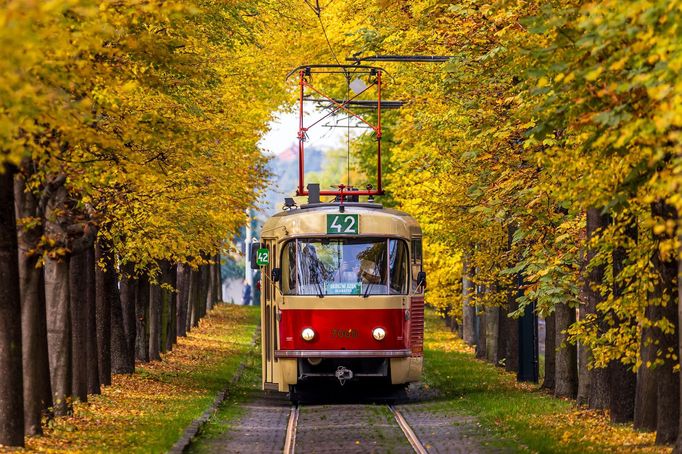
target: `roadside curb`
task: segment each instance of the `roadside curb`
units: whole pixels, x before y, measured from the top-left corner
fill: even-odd
[[[183,454],[189,446],[200,430],[209,420],[228,396],[230,387],[235,384],[240,380],[245,368],[245,363],[241,362],[238,367],[228,385],[223,390],[218,392],[212,405],[198,417],[192,421],[184,431],[179,440],[168,450],[168,454]],[[251,348],[255,347],[260,336],[260,324],[258,324],[255,331],[250,344]]]

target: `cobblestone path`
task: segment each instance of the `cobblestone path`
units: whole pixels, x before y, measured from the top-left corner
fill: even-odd
[[[300,406],[296,435],[295,452],[309,454],[342,453],[390,453],[401,454],[414,452],[386,404],[342,403],[338,404],[317,405],[305,404]],[[480,427],[475,418],[454,413],[448,409],[447,400],[437,400],[415,401],[413,396],[406,402],[396,406],[429,453],[499,453],[514,452]],[[193,452],[225,453],[282,453],[291,405],[284,395],[277,393],[256,393],[252,399],[243,404],[244,414],[230,424],[226,432],[202,441]]]

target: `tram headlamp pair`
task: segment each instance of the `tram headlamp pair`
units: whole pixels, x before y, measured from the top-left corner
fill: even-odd
[[[315,331],[311,328],[304,328],[301,333],[301,337],[306,341],[311,342],[315,337]],[[386,331],[380,327],[378,327],[372,330],[372,335],[375,340],[380,341],[384,339],[386,335]]]

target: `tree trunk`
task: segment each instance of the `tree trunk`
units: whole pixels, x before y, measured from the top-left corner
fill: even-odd
[[[85,278],[86,296],[86,350],[88,373],[88,394],[101,394],[98,361],[98,346],[97,321],[96,312],[97,308],[96,295],[96,277],[95,248],[92,244],[85,252],[87,262]]]
[[[72,394],[82,402],[87,402],[88,367],[87,362],[87,318],[86,307],[87,289],[83,284],[86,278],[87,257],[84,251],[71,256],[69,264],[69,283],[72,347]]]
[[[590,372],[588,365],[591,360],[589,349],[580,343],[578,345],[578,389],[576,401],[579,406],[588,404],[590,389]],[[579,318],[583,320],[586,314],[585,305],[584,301],[585,301],[584,287],[581,291],[581,303],[579,309]]]
[[[518,372],[519,368],[519,332],[518,319],[514,318],[509,318],[507,314],[505,317],[506,331],[506,339],[505,367],[508,372]],[[508,313],[512,313],[518,309],[518,304],[516,301],[516,292],[510,291],[508,302]]]
[[[476,344],[476,357],[482,359],[486,358],[487,336],[487,331],[486,333],[487,325],[486,316],[487,316],[485,307],[481,305],[476,306],[477,311],[478,327],[478,338]]]
[[[201,294],[201,290],[200,286],[201,282],[200,271],[200,267],[196,270],[190,270],[189,289],[189,296],[188,309],[189,315],[188,320],[187,331],[189,332],[191,328],[198,325],[199,317],[199,302]]]
[[[506,307],[500,307],[498,310],[498,352],[496,365],[502,367],[506,367],[506,353],[508,349],[508,339],[509,341],[508,330],[509,320],[507,316],[508,312]]]
[[[132,360],[127,348],[128,344],[124,325],[123,310],[119,291],[117,274],[113,257],[110,253],[109,261],[105,275],[105,290],[110,301],[111,313],[111,369],[113,374],[132,374],[134,371],[134,360]]]
[[[201,291],[199,303],[199,319],[203,318],[207,313],[208,301],[208,297],[210,285],[210,276],[209,265],[204,265],[200,267],[200,285]]]
[[[678,286],[678,327],[682,325],[682,260],[679,259],[682,255],[682,230],[678,226],[678,278],[677,282]],[[678,436],[673,453],[678,454],[682,454],[682,418],[680,418],[680,427],[678,427]],[[682,362],[682,336],[678,336],[678,357],[680,362]],[[681,381],[681,387],[682,385],[682,379]],[[680,393],[682,397],[682,391]]]
[[[499,307],[490,307],[486,309],[486,347],[485,352],[487,361],[497,366],[499,362],[499,318],[500,312]]]
[[[568,337],[567,330],[576,320],[575,309],[569,306],[565,303],[555,305],[555,346],[557,350],[555,360],[555,396],[560,397],[576,398],[578,383],[577,364],[577,351],[575,345],[568,343]],[[550,336],[549,331],[546,335]]]
[[[105,240],[100,239],[97,243],[95,248],[96,278],[96,321],[97,337],[98,359],[98,371],[100,384],[106,386],[111,385],[111,302],[107,284],[108,274],[113,272],[113,264],[109,258],[109,248]],[[100,265],[102,262],[107,269],[102,269]]]
[[[52,405],[48,356],[45,298],[45,286],[43,268],[39,264],[41,256],[31,250],[36,248],[43,234],[42,223],[32,228],[24,227],[18,231],[19,263],[21,305],[23,376],[24,424],[26,435],[38,435],[42,433],[41,422],[42,412]],[[14,192],[17,218],[32,218],[36,219],[40,217],[38,202],[34,194],[26,190],[24,175],[17,174],[14,184]]]
[[[134,371],[135,363],[136,319],[136,296],[138,288],[138,279],[134,278],[135,266],[131,263],[127,263],[122,266],[120,277],[120,297],[122,312],[123,329],[125,336],[125,344],[126,344],[124,361],[127,369]]]
[[[678,435],[680,406],[680,373],[674,370],[675,362],[668,356],[676,352],[679,342],[679,325],[677,315],[678,311],[677,304],[678,300],[677,283],[678,264],[674,253],[662,254],[660,248],[656,247],[652,261],[657,277],[654,287],[655,296],[661,305],[655,307],[660,313],[660,319],[665,319],[673,325],[674,329],[672,333],[665,333],[656,327],[657,345],[662,363],[655,370],[657,377],[657,411],[656,444],[662,444],[674,443]],[[653,217],[657,219],[659,224],[668,221],[677,221],[677,213],[674,207],[667,204],[662,199],[652,204],[651,208]],[[673,240],[672,234],[664,232],[659,235],[655,235],[657,243]]]
[[[219,303],[224,302],[223,289],[223,281],[221,271],[222,268],[221,263],[221,257],[218,253],[217,258],[216,274],[217,282],[217,298]]]
[[[72,354],[69,279],[69,257],[60,252],[57,248],[67,248],[68,239],[63,227],[62,217],[66,206],[68,194],[65,185],[61,184],[51,192],[48,199],[45,212],[45,234],[50,240],[55,242],[55,248],[45,257],[45,286],[48,351],[50,369],[53,405],[55,415],[60,416],[68,414],[70,410],[69,403],[72,392]]]
[[[585,289],[586,299],[586,313],[596,315],[596,322],[598,326],[598,335],[601,336],[604,331],[603,314],[597,310],[597,305],[603,301],[604,297],[600,292],[599,287],[603,283],[605,268],[603,264],[596,265],[592,263],[595,259],[597,252],[588,248],[587,259],[590,269],[587,276]],[[607,368],[591,368],[590,373],[590,390],[588,398],[588,407],[596,409],[603,409],[608,408],[610,392],[609,387],[609,378]],[[587,212],[587,238],[588,244],[595,236],[599,236],[604,228],[608,225],[609,217],[603,214],[600,208],[589,208]]]
[[[214,304],[215,300],[215,281],[214,264],[207,265],[208,281],[208,285],[206,303],[206,312],[210,311]]]
[[[148,277],[143,274],[139,279],[135,305],[136,311],[136,346],[135,350],[137,360],[144,362],[149,362],[149,326],[148,322],[149,312],[149,308],[150,286]]]
[[[162,288],[162,319],[161,348],[162,352],[170,351],[175,341],[173,332],[175,328],[175,316],[174,312],[176,307],[175,300],[175,291],[166,288]],[[172,265],[169,262],[165,261],[161,263],[161,282],[167,287],[174,289],[176,288],[176,267]]]
[[[614,360],[609,363],[608,371],[610,383],[610,393],[609,402],[611,423],[625,423],[633,420],[634,415],[636,384],[636,376],[632,371],[630,366],[626,366],[620,360]],[[624,294],[624,287],[618,278],[625,266],[625,262],[628,256],[626,247],[620,246],[615,248],[612,254],[614,283],[613,284],[613,294],[616,299]],[[631,218],[626,220],[625,233],[636,245],[637,239],[637,226],[635,220]],[[621,319],[613,314],[618,324],[633,327],[636,322],[632,319]]]
[[[634,418],[633,425],[635,429],[646,431],[655,431],[657,423],[657,399],[658,393],[657,376],[654,369],[647,367],[647,362],[654,363],[656,356],[656,348],[653,344],[654,340],[654,331],[652,327],[643,327],[640,346],[640,355],[642,360],[642,364],[639,368],[637,374]],[[655,320],[655,307],[650,306],[646,308],[645,317],[650,320]]]
[[[149,311],[149,360],[160,360],[160,321],[161,311],[161,288],[156,284],[150,284]]]
[[[463,311],[462,315],[463,325],[463,339],[466,344],[473,346],[476,342],[476,332],[475,328],[476,310],[472,300],[474,289],[471,277],[472,270],[469,264],[466,256],[462,256],[462,291]]]
[[[542,388],[554,391],[555,388],[556,370],[555,363],[556,365],[556,334],[555,313],[552,313],[545,317],[545,352],[544,379]]]
[[[5,165],[0,174],[0,283],[0,353],[0,412],[0,445],[13,446],[24,446],[24,434],[22,358],[22,330],[20,284],[17,236],[14,206],[13,179],[16,168]]]
[[[186,336],[187,316],[187,303],[189,287],[189,269],[187,265],[179,264],[177,266],[177,274],[176,311],[176,336]]]

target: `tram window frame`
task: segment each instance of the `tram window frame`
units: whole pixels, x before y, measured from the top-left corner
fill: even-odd
[[[411,272],[412,292],[416,294],[423,294],[424,290],[423,286],[418,286],[417,277],[419,272],[423,271],[423,241],[422,237],[416,237],[411,239],[411,247],[412,251],[411,264]]]
[[[386,277],[385,281],[386,293],[369,293],[369,296],[402,296],[409,295],[410,291],[410,274],[409,239],[399,237],[383,236],[364,237],[369,240],[380,240],[385,242],[385,257]],[[310,237],[300,237],[288,239],[281,245],[280,250],[279,262],[282,269],[282,292],[283,296],[313,296],[318,297],[318,293],[312,294],[298,294],[300,286],[300,276],[298,271],[300,255],[300,241],[318,241],[324,244],[325,242],[337,240],[346,240],[349,238],[343,236],[317,237],[312,236]],[[398,241],[402,243],[405,252],[405,257],[402,261],[405,268],[403,288],[400,293],[395,293],[391,287],[390,250],[391,241]],[[290,263],[289,258],[284,256],[293,250],[295,254],[294,267],[295,287],[291,289],[291,269],[284,269],[289,267]],[[325,294],[324,297],[343,296],[361,296],[363,295],[345,295]],[[360,238],[353,238],[353,240],[360,240]],[[293,242],[294,248],[290,246]]]

